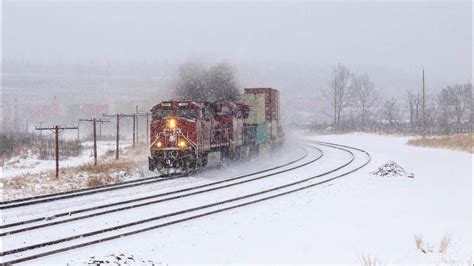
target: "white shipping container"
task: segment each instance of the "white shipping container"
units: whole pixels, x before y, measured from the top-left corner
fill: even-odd
[[[265,95],[263,94],[243,94],[242,100],[247,104],[249,105],[249,115],[245,122],[248,124],[257,124],[264,123],[266,122],[265,118]]]

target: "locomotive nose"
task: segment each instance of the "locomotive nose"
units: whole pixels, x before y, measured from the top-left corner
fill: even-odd
[[[177,138],[176,135],[173,134],[169,136],[169,141],[171,142],[175,142]]]

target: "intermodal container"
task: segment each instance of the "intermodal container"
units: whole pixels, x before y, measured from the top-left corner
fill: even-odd
[[[242,101],[244,101],[249,107],[249,115],[247,119],[244,121],[248,124],[258,124],[265,123],[266,121],[266,114],[265,95],[263,94],[257,94],[245,93],[242,97]]]
[[[279,91],[271,88],[244,88],[245,95],[255,95],[256,98],[258,94],[259,95],[263,95],[264,99],[264,106],[265,120],[266,122],[270,121],[275,120],[279,121],[279,103]],[[248,97],[250,96],[245,96]],[[257,106],[260,107],[262,106]]]
[[[263,144],[267,142],[267,135],[266,124],[257,124],[256,127],[257,143],[259,144]]]

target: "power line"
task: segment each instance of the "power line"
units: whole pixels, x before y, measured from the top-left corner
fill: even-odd
[[[135,146],[135,114],[103,114],[104,117],[115,117],[116,119],[116,160],[120,159],[119,158],[119,151],[120,131],[120,119],[123,118],[128,118],[132,117],[134,119],[133,128],[133,149]]]
[[[138,138],[139,134],[139,131],[138,126],[139,122],[138,118],[141,117],[146,117],[146,143],[148,143],[149,139],[148,133],[149,127],[149,119],[150,113],[146,112],[138,112],[138,106],[137,108],[137,112],[135,113],[136,117],[136,139],[137,143],[139,142]]]
[[[64,127],[56,125],[57,126],[51,127],[35,127],[35,130],[39,130],[41,131],[46,130],[50,130],[54,132],[55,136],[55,148],[56,166],[56,177],[58,180],[59,176],[59,132],[64,130],[77,129],[79,128],[77,127]]]
[[[97,142],[96,125],[98,123],[100,123],[100,126],[102,123],[106,123],[110,122],[109,120],[105,120],[94,118],[90,118],[92,119],[79,119],[79,122],[92,122],[93,128],[93,143],[94,161],[94,165],[97,165]]]

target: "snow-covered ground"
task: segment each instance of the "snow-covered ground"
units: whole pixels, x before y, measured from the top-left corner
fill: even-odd
[[[472,221],[472,155],[464,152],[406,146],[407,138],[357,134],[343,135],[313,136],[308,139],[339,143],[368,150],[372,157],[372,162],[357,172],[331,183],[253,205],[120,239],[39,259],[30,263],[37,265],[41,263],[77,263],[91,261],[90,257],[97,259],[113,257],[118,254],[130,255],[141,260],[163,263],[359,263],[365,257],[375,258],[382,263],[469,263],[471,259]],[[312,176],[330,166],[348,160],[340,153],[332,152],[328,150],[322,160],[309,166],[264,182],[254,182],[217,193],[193,198],[191,202],[183,201],[183,205],[151,206],[140,213],[161,212],[201,201],[215,200],[219,197],[241,195],[275,183],[293,180],[306,176]],[[396,162],[409,173],[413,173],[414,178],[403,176],[387,177],[376,176],[371,173],[390,160]],[[450,239],[447,251],[442,254],[437,252],[443,235]],[[415,235],[423,236],[426,254],[416,248]],[[116,224],[122,222],[118,216],[104,221]],[[213,178],[208,172],[206,179]],[[95,226],[90,222],[87,228]]]
[[[88,166],[93,164],[94,160],[93,155],[93,141],[87,141],[82,144],[83,148],[79,155],[60,159],[59,166],[61,172],[59,179],[54,178],[55,166],[55,160],[42,160],[38,158],[38,154],[34,153],[30,150],[25,154],[11,158],[5,161],[3,170],[0,167],[0,196],[2,201],[46,194],[73,190],[95,186],[101,183],[106,184],[142,178],[146,175],[156,175],[153,173],[149,172],[145,164],[147,156],[146,151],[141,146],[136,150],[130,149],[131,143],[127,141],[121,141],[121,157],[122,161],[128,161],[130,164],[122,164],[114,161],[115,147],[115,142],[111,141],[97,141],[98,165],[111,171],[94,172]]]
[[[5,162],[5,165],[1,172],[0,178],[8,178],[28,174],[35,174],[48,171],[51,171],[55,169],[55,160],[40,160],[37,155],[32,154],[31,151],[26,155],[14,157]],[[93,148],[92,150],[93,141],[83,142],[83,149],[80,156],[68,158],[60,161],[60,168],[64,168],[77,166],[93,162]],[[102,156],[109,150],[115,150],[115,142],[109,141],[102,141],[97,143],[97,152],[98,156]],[[122,148],[129,146],[129,144],[121,144]]]

